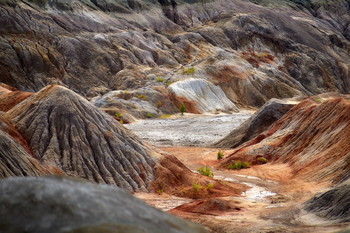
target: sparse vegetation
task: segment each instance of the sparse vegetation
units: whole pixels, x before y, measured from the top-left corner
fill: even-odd
[[[169,79],[166,83],[167,86],[171,85],[172,83],[171,79],[170,81]]]
[[[123,124],[124,123],[122,119],[118,122],[121,124]]]
[[[186,108],[183,102],[180,106],[179,110],[181,113],[181,115],[185,114],[183,113],[186,112]]]
[[[161,77],[156,77],[155,81],[156,79],[156,82],[164,82],[164,79]]]
[[[115,112],[115,117],[120,118],[123,116],[121,114],[117,112],[116,114]]]
[[[208,189],[213,189],[214,188],[214,184],[213,183],[209,183],[207,186]]]
[[[199,184],[195,183],[193,183],[192,187],[194,192],[198,192],[200,188],[201,190],[202,188],[203,187]]]
[[[217,154],[217,159],[219,160],[223,159],[224,155],[222,151],[219,151]]]
[[[195,68],[192,66],[188,68],[187,69],[183,67],[182,68],[182,74],[187,75],[193,75],[195,72]]]
[[[171,115],[165,114],[166,115],[161,115],[160,118],[164,118],[163,119],[171,117]]]
[[[200,173],[199,174],[210,177],[213,177],[213,173],[209,167],[207,166],[203,166],[205,167],[201,167],[198,169],[196,170]]]
[[[147,100],[147,96],[141,94],[137,94],[136,97],[142,100]]]
[[[243,168],[248,168],[250,167],[250,163],[246,161],[243,162],[239,160],[235,161],[234,161],[226,167],[229,169],[236,170],[245,169]]]
[[[257,160],[260,164],[264,164],[268,163],[268,159],[264,157],[258,157]]]
[[[147,116],[147,118],[153,118],[153,117],[152,113],[148,113]]]
[[[164,104],[160,101],[159,100],[156,104],[158,108],[159,107],[163,105]]]

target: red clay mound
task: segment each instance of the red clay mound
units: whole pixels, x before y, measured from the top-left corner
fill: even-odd
[[[16,105],[21,102],[25,99],[32,95],[32,93],[24,92],[19,91],[7,85],[0,83],[0,111],[4,111],[5,112],[9,110]]]
[[[159,164],[156,165],[155,168],[157,178],[152,184],[152,188],[155,192],[160,193],[164,192],[170,194],[182,197],[186,197],[194,199],[213,197],[218,197],[239,195],[248,188],[244,185],[218,181],[208,177],[191,172],[186,166],[175,157],[171,155],[163,154],[163,157],[159,160]]]
[[[184,212],[201,214],[210,215],[221,215],[230,212],[235,212],[240,211],[243,209],[240,205],[239,207],[239,202],[230,201],[218,199],[203,199],[188,203],[177,207],[169,211],[170,213],[177,214],[180,212]]]
[[[322,103],[318,98],[317,101],[305,100],[293,108],[267,130],[238,148],[229,156],[220,163],[220,167],[225,168],[235,160],[248,161],[254,164],[258,164],[257,157],[266,157],[270,162],[279,163],[288,163],[294,171],[294,175],[310,181],[321,181],[337,183],[347,179],[350,175],[350,101],[343,98],[334,98],[326,100]]]

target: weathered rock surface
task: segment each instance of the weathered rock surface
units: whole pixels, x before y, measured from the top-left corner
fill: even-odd
[[[57,166],[70,176],[80,177],[100,183],[114,184],[127,190],[146,190],[155,176],[153,168],[157,160],[151,156],[151,150],[145,146],[140,140],[105,113],[95,107],[82,97],[61,86],[49,86],[17,105],[7,113],[12,122],[28,142],[30,149],[43,165]]]
[[[11,178],[0,181],[0,223],[0,228],[1,232],[13,233],[17,232],[42,233],[50,232],[55,233],[72,232],[90,232],[92,233],[103,232],[117,233],[122,232],[130,232],[134,233],[143,232],[151,233],[176,232],[197,233],[206,231],[201,227],[158,210],[133,197],[124,191],[116,187],[75,181],[59,178]]]
[[[14,86],[22,91],[37,91],[48,84],[56,83],[65,85],[77,92],[89,97],[119,89],[125,90],[160,85],[151,77],[160,75],[164,80],[177,81],[193,77],[181,71],[181,67],[194,67],[193,78],[202,78],[221,88],[229,100],[239,107],[253,106],[258,108],[271,98],[283,98],[334,91],[348,94],[350,90],[349,75],[349,32],[349,0],[332,1],[316,0],[303,2],[282,0],[278,1],[257,0],[253,1],[270,7],[259,6],[248,1],[217,0],[208,2],[190,1],[85,1],[32,1],[2,0],[0,4],[0,47],[2,52],[0,56],[0,81]]]
[[[350,222],[350,211],[349,213],[350,205],[350,184],[349,180],[342,184],[337,186],[326,192],[321,194],[317,194],[316,196],[305,203],[305,209],[312,212],[321,217],[341,222]]]
[[[50,173],[47,169],[39,164],[39,161],[32,156],[24,140],[16,130],[5,118],[1,112],[0,117],[0,178],[3,178],[13,176],[37,176]]]
[[[340,97],[316,98],[303,101],[294,107],[265,131],[236,149],[233,153],[224,159],[221,163],[222,168],[226,166],[236,159],[247,161],[251,161],[254,165],[258,157],[265,157],[272,162],[289,164],[294,171],[295,176],[303,178],[307,180],[321,182],[340,183],[350,177],[350,146],[348,142],[350,122],[349,116],[350,106],[350,102],[347,96]]]
[[[205,80],[201,79],[190,78],[183,81],[179,81],[170,85],[169,88],[170,91],[173,95],[177,103],[185,103],[187,111],[198,113],[216,112],[225,111],[231,111],[238,112],[238,108],[228,99],[222,89]]]
[[[255,137],[259,134],[268,129],[272,124],[278,120],[293,107],[298,103],[297,101],[287,100],[282,100],[272,99],[263,106],[247,120],[242,124],[231,132],[226,136],[217,142],[213,144],[215,147],[224,148],[234,148]]]

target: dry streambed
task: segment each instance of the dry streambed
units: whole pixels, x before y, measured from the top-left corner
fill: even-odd
[[[226,170],[217,170],[212,167],[216,162],[216,154],[219,149],[205,147],[223,137],[250,117],[252,113],[247,112],[228,115],[221,115],[197,116],[188,114],[174,118],[162,119],[152,119],[139,121],[125,126],[145,140],[165,151],[174,155],[189,168],[195,172],[199,166],[210,165],[214,173],[214,179],[231,182],[244,184],[249,187],[240,197],[235,196],[216,198],[207,200],[208,205],[227,203],[233,204],[235,211],[204,212],[210,206],[195,206],[199,201],[163,194],[138,193],[136,196],[154,206],[179,216],[204,225],[213,232],[334,232],[345,227],[340,225],[325,221],[312,214],[307,213],[301,209],[301,204],[315,194],[316,190],[320,191],[320,187],[307,184],[302,181],[291,180],[292,174],[291,170],[287,165],[279,164],[272,165],[268,164],[242,170],[238,172]],[[230,154],[231,150],[223,150],[226,155]],[[201,212],[192,212],[192,210]]]

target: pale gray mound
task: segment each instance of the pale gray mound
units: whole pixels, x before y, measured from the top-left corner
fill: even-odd
[[[307,204],[304,208],[308,211],[310,211],[321,217],[342,222],[350,222],[350,179],[344,184],[336,187],[326,192],[316,196],[304,204]]]
[[[44,165],[56,166],[71,176],[77,176],[98,183],[114,184],[130,191],[147,190],[150,182],[154,180],[154,171],[155,159],[150,155],[151,151],[133,134],[117,122],[113,118],[97,108],[80,96],[68,89],[54,84],[45,88],[16,106],[8,112],[12,122],[27,141],[32,152],[40,161]]]
[[[222,139],[213,144],[213,146],[221,148],[234,148],[251,139],[267,129],[275,122],[279,119],[294,106],[296,105],[296,102],[289,102],[277,99],[273,99],[269,101],[239,127],[234,129],[234,130]]]
[[[133,197],[129,194],[119,188],[106,185],[100,185],[89,183],[82,183],[70,180],[59,178],[33,178],[35,177],[21,178],[10,178],[0,181],[0,231],[6,233],[16,233],[20,232],[35,233],[66,233],[70,232],[109,233],[142,233],[178,233],[182,232],[193,233],[206,232],[203,228],[156,209]]]

